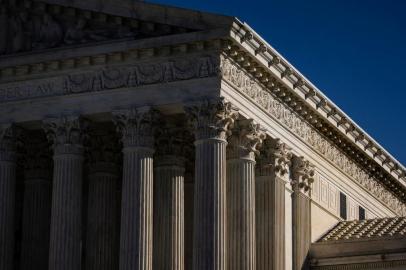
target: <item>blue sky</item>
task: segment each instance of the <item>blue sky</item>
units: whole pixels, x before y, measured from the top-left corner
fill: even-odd
[[[303,74],[309,79],[366,131],[404,165],[406,165],[406,14],[406,1],[400,0],[294,0],[290,1],[272,0],[231,1],[209,0],[152,0],[152,2],[235,16],[247,23],[276,49]]]

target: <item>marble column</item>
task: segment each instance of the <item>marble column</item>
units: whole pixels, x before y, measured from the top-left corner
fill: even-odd
[[[15,200],[16,184],[16,160],[15,137],[14,131],[12,125],[0,125],[0,269],[9,270],[13,270],[14,240],[15,242],[14,235]]]
[[[257,162],[256,175],[256,238],[257,256],[256,260],[257,270],[286,270],[285,261],[285,193],[285,186],[289,179],[289,168],[292,155],[289,148],[279,140],[267,139],[264,144],[261,151],[261,155]]]
[[[157,119],[157,112],[144,107],[144,108],[115,111],[113,119],[121,135],[123,146],[123,169],[121,225],[119,270],[152,270],[153,214],[153,164],[154,142],[154,125]]]
[[[311,200],[310,198],[311,186],[314,180],[314,166],[302,157],[294,157],[292,161],[292,187],[293,191],[292,198],[292,218],[293,228],[292,232],[293,242],[293,270],[306,270],[310,269],[308,258],[308,254],[311,243]]]
[[[86,270],[114,270],[118,268],[118,222],[119,214],[117,213],[118,205],[117,187],[118,181],[118,172],[119,152],[118,141],[115,136],[104,134],[92,134],[92,139],[89,143],[88,155],[89,169],[88,208],[87,214],[86,263]]]
[[[169,270],[184,270],[184,179],[184,162],[181,158],[173,156],[165,156],[156,158],[155,178],[154,207],[156,211],[154,217],[154,269]]]
[[[83,120],[76,116],[63,116],[56,119],[48,119],[44,121],[44,129],[49,139],[53,144],[54,159],[53,181],[52,202],[49,257],[49,270],[75,270],[80,269],[81,265],[82,243],[82,185],[83,171],[84,149],[83,144],[85,137],[85,132],[86,124]]]
[[[155,156],[154,181],[154,241],[153,268],[161,270],[184,270],[185,266],[185,253],[184,200],[184,184],[185,164],[184,151],[186,143],[183,130],[179,128],[165,126],[158,130],[158,134],[156,140],[156,147],[157,151]]]
[[[255,210],[255,155],[259,153],[258,149],[261,145],[266,136],[261,128],[251,120],[239,120],[234,127],[232,136],[230,137],[227,152],[227,190],[228,254],[228,270],[256,270],[256,241]]]
[[[226,139],[235,120],[238,116],[237,112],[230,103],[227,103],[222,100],[213,100],[189,106],[185,108],[195,127],[195,180],[194,205],[193,270],[227,270],[226,205],[226,147],[227,143]]]
[[[46,143],[45,138],[31,134],[27,134],[27,138],[24,142],[26,151],[24,156],[25,164],[24,196],[23,201],[22,236],[21,247],[20,270],[26,270],[47,269],[48,265],[50,226],[51,205],[52,197],[52,161],[48,143]]]
[[[185,262],[185,270],[192,270],[193,268],[193,214],[194,202],[193,204],[194,198],[194,170],[188,170],[188,165],[186,165],[185,182],[185,189],[184,191],[185,195],[184,199],[185,207]],[[194,166],[194,158],[192,161]]]

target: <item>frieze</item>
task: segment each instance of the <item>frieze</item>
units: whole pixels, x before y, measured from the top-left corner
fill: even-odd
[[[107,67],[99,70],[67,75],[65,76],[22,82],[0,85],[0,103],[4,102],[44,97],[74,94],[78,93],[93,92],[120,88],[133,87],[151,84],[171,82],[174,81],[217,76],[218,72],[218,61],[209,55],[204,57],[179,59],[158,63],[146,63],[120,67]]]
[[[250,75],[244,71],[230,60],[224,57],[221,62],[220,66],[222,78],[251,99],[295,134],[296,134],[317,151],[358,182],[359,184],[370,192],[394,211],[400,215],[406,215],[406,205],[402,202],[390,192],[381,184],[349,158],[332,143],[327,140],[318,132],[294,112],[284,104],[279,101]]]

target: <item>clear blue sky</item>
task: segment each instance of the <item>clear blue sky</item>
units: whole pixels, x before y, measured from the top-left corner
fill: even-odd
[[[236,0],[200,0],[148,0],[146,1],[235,16],[247,23],[276,49],[303,74],[309,79],[366,131],[404,165],[406,164],[406,0],[294,0],[290,1],[272,0]]]

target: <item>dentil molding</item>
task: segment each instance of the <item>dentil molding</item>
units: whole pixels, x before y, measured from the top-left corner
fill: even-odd
[[[317,131],[301,117],[285,104],[280,101],[269,91],[259,83],[259,81],[247,72],[232,60],[224,55],[220,65],[222,78],[264,110],[299,137],[310,146],[327,159],[329,160],[377,198],[399,215],[406,215],[406,205],[397,197],[389,191],[380,183],[375,179],[371,177],[369,173],[359,166],[345,154],[336,146]]]

